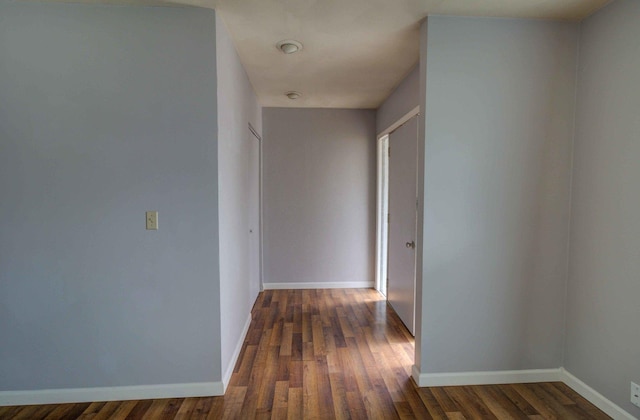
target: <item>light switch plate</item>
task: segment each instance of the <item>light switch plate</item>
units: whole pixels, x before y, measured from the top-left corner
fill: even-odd
[[[147,211],[146,214],[146,230],[158,230],[158,212],[156,211]]]
[[[640,407],[640,387],[637,383],[631,382],[631,403],[639,407]]]

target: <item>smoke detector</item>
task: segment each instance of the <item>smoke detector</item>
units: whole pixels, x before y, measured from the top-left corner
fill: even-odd
[[[285,94],[289,99],[294,100],[298,99],[302,94],[300,92],[294,91],[288,91],[290,92],[286,92]]]
[[[299,42],[294,40],[282,40],[276,44],[276,47],[285,54],[292,54],[298,52],[303,49],[303,45]]]

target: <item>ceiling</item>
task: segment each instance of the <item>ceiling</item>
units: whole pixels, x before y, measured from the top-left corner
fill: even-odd
[[[611,0],[77,0],[81,2],[102,2],[122,4],[178,4],[215,8],[227,26],[242,62],[262,106],[279,107],[377,108],[417,63],[419,58],[419,24],[428,14],[571,20],[578,22],[606,4]],[[299,53],[285,55],[276,48],[276,43],[284,39],[295,39],[305,46]],[[286,91],[298,91],[303,95],[294,101],[284,95]]]
[[[219,0],[216,7],[231,34],[240,57],[262,105],[273,107],[377,108],[419,61],[419,24],[428,14],[581,20],[606,4],[610,0]],[[284,39],[294,39],[303,43],[304,49],[296,54],[285,55],[276,48],[276,43]],[[288,99],[283,93],[291,90],[302,92],[302,96],[295,100]],[[179,0],[184,1],[199,1],[204,6],[208,0]]]

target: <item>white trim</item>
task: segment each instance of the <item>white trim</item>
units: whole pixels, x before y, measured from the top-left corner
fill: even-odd
[[[378,134],[377,137],[379,139],[384,136],[389,134],[401,126],[409,120],[420,113],[420,106],[418,105],[412,109],[408,112],[387,128]]]
[[[387,292],[387,277],[388,235],[388,184],[385,188],[383,181],[383,165],[388,168],[389,160],[388,149],[389,135],[411,119],[420,114],[420,106],[417,105],[384,130],[377,135],[376,182],[376,259],[375,263],[376,275],[374,286],[379,292],[386,296]],[[384,180],[388,183],[388,175]],[[382,147],[386,143],[386,147]]]
[[[419,373],[415,365],[413,365],[412,372],[414,380],[419,387],[446,386],[487,385],[496,384],[550,382],[561,381],[561,369],[544,369],[522,370],[499,371],[479,372],[434,373]]]
[[[614,403],[592,388],[563,368],[561,368],[561,378],[564,383],[590,402],[615,420],[633,420],[637,418],[635,417]]]
[[[250,313],[246,321],[242,332],[239,340],[235,348],[231,359],[231,363],[229,364],[223,377],[223,395],[225,393],[229,383],[239,356],[250,326],[252,318],[251,313]]]
[[[341,288],[374,288],[376,282],[369,281],[367,282],[321,282],[299,283],[264,283],[263,286],[265,290],[290,289],[318,289]]]
[[[0,391],[0,406],[47,404],[78,403],[83,402],[152,399],[219,396],[224,394],[223,382],[205,382],[201,383],[169,384],[128,386],[84,388],[37,390],[15,391]]]
[[[375,288],[386,297],[387,291],[387,265],[388,243],[388,191],[389,133],[378,138],[377,143],[376,192],[376,266]]]

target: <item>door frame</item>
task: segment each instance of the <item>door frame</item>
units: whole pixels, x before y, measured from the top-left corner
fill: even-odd
[[[376,209],[376,268],[375,272],[376,276],[375,283],[376,289],[386,297],[387,295],[388,261],[388,235],[389,231],[388,220],[388,196],[389,134],[420,113],[420,106],[416,106],[388,127],[378,134],[377,139],[377,160]]]
[[[250,122],[248,122],[248,127],[251,134],[257,139],[259,145],[258,154],[259,152],[258,183],[258,229],[258,272],[259,290],[260,292],[264,290],[263,261],[263,176],[262,172],[263,166],[263,144],[262,137]]]

